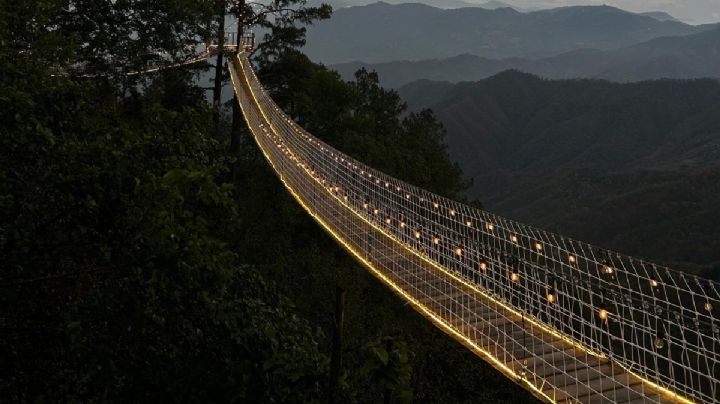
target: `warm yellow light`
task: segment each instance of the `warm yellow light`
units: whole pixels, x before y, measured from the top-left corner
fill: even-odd
[[[494,225],[492,223],[488,223],[486,226],[488,230],[492,231],[494,229]]]
[[[605,274],[610,274],[614,273],[614,269],[613,268],[609,266],[605,266],[603,270]]]
[[[711,303],[710,302],[706,302],[704,306],[706,311],[712,311],[713,307]]]
[[[517,243],[518,239],[517,236],[513,235],[511,237],[511,241],[515,243]]]
[[[421,236],[421,235],[420,231],[417,231],[417,229],[414,233],[414,234],[416,238],[420,238]]]
[[[482,270],[486,270],[487,268],[487,263],[485,262],[480,262],[479,267]]]
[[[515,282],[515,283],[519,282],[520,278],[520,275],[517,273],[513,272],[511,275],[511,281]]]
[[[466,221],[466,226],[471,227],[472,227],[472,222],[470,221]]]
[[[389,218],[386,218],[386,222],[387,224],[391,224],[391,218],[387,217]]]
[[[555,300],[555,295],[553,293],[549,293],[548,292],[547,297],[548,302],[553,303]]]
[[[433,203],[433,207],[436,208],[440,207],[439,206],[438,203]]]
[[[378,208],[374,208],[373,211],[374,214],[378,214],[379,213],[379,209]]]
[[[574,263],[576,262],[576,258],[573,256],[571,254],[568,258],[568,259],[570,263]]]
[[[389,183],[387,182],[385,182],[385,186],[386,188],[389,187]]]
[[[405,195],[406,199],[410,199],[410,194],[407,194]]]
[[[455,252],[458,256],[461,256],[463,252],[463,251],[462,247],[456,247]]]
[[[400,225],[401,228],[405,228],[406,226],[407,225],[403,222],[401,222]]]
[[[366,201],[363,205],[363,206],[366,210],[369,206],[369,205]]]
[[[370,271],[407,300],[417,309],[423,313],[446,332],[470,347],[475,352],[480,354],[491,361],[510,377],[515,377],[519,375],[490,353],[485,350],[447,324],[446,322],[401,289],[349,245],[320,218],[314,215],[312,211],[285,181],[281,178],[282,182],[292,195],[305,210],[314,218],[356,258],[368,267]],[[642,380],[642,381],[672,398],[684,403],[692,404],[693,402],[635,373],[631,370],[623,367],[626,371]],[[578,344],[548,328],[544,328],[542,324],[536,323],[529,319],[533,324],[554,335],[594,356],[605,358],[601,354],[588,350],[583,346]],[[255,139],[263,154],[275,171],[280,175],[268,153],[257,139],[257,135],[253,133]],[[549,402],[554,400],[533,384],[526,381],[527,386]],[[440,267],[435,267],[457,280],[464,282]],[[482,291],[475,289],[472,285],[465,283],[464,284],[482,295]],[[260,105],[251,89],[251,93],[256,104]],[[235,78],[232,74],[231,78],[236,89]],[[269,122],[268,118],[264,112],[260,109],[263,116]],[[508,311],[512,309],[503,305]],[[357,215],[361,220],[364,217]],[[249,78],[245,80],[249,84]],[[429,264],[434,265],[432,262],[428,261]],[[371,226],[375,225],[368,221]],[[247,72],[242,72],[247,76]],[[379,227],[375,228],[382,231]]]
[[[433,237],[433,243],[437,245],[438,243],[439,245],[440,239],[438,237]]]
[[[535,248],[538,250],[542,250],[543,247],[541,243],[540,244],[539,242],[535,244]]]
[[[603,320],[607,320],[609,316],[609,312],[606,309],[602,308],[601,308],[598,313],[599,318]]]
[[[652,287],[656,287],[660,284],[654,279],[651,279],[651,283],[650,281]]]
[[[449,212],[451,216],[455,216],[455,212],[456,214],[455,210],[451,209]]]

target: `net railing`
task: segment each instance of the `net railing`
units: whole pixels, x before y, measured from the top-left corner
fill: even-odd
[[[717,403],[720,368],[720,325],[717,318],[720,302],[719,283],[525,225],[434,194],[389,176],[346,155],[303,130],[275,104],[256,76],[248,59],[241,53],[234,61],[231,73],[242,109],[255,138],[279,175],[316,216],[331,221],[340,215],[351,215],[354,228],[340,229],[352,241],[361,231],[367,237],[390,239],[427,263],[436,265],[484,295],[538,327],[544,327],[587,351],[587,358],[595,357],[612,363],[651,384],[693,401]],[[525,359],[518,367],[536,376],[544,374],[539,368],[553,367],[567,376],[567,365],[558,365],[557,359],[534,361],[534,369],[527,369],[527,356],[509,354],[516,360]],[[360,245],[356,248],[370,260],[379,260],[377,245],[371,250]],[[560,344],[557,355],[566,355],[568,363],[577,360],[577,353],[568,353]],[[590,385],[591,380],[575,375],[576,382]],[[509,330],[502,337],[528,336]],[[663,395],[646,400],[664,402]],[[384,259],[409,260],[401,255]],[[602,388],[589,387],[592,391],[604,394]]]

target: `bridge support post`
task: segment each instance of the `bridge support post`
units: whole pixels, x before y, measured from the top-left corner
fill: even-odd
[[[225,0],[219,0],[217,4],[219,16],[218,24],[219,22],[217,41],[218,50],[215,69],[215,77],[213,93],[213,104],[214,110],[213,119],[216,132],[220,135],[220,124],[221,100],[223,77],[223,62],[225,39]]]
[[[238,102],[237,94],[233,91],[233,101],[231,134],[229,151],[231,155],[236,155],[240,149],[240,132],[243,119]],[[237,23],[236,50],[239,54],[242,50],[242,40],[244,29],[244,18],[245,0],[238,0],[238,6]]]

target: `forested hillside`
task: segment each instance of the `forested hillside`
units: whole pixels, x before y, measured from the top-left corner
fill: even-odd
[[[400,92],[415,107],[432,107],[447,128],[450,154],[474,180],[470,195],[482,200],[490,210],[577,238],[594,242],[602,246],[696,270],[703,270],[710,276],[717,276],[715,270],[720,262],[720,182],[720,82],[713,80],[666,80],[626,84],[618,84],[600,80],[546,80],[524,73],[508,71],[482,81],[455,84],[421,81],[403,87]]]
[[[223,16],[216,2],[75,2],[69,9],[65,1],[45,0],[33,3],[3,2],[0,8],[0,321],[0,397],[9,402],[328,402],[333,302],[336,287],[347,290],[344,362],[333,402],[528,402],[530,395],[410,310],[336,246],[287,195],[238,120],[232,125],[231,107],[208,104],[204,89],[195,84],[194,75],[203,65],[139,75],[126,73],[190,57],[197,43],[216,35]],[[429,110],[407,115],[398,94],[381,89],[376,75],[361,71],[350,84],[291,49],[303,39],[303,30],[275,28],[257,56],[260,74],[280,103],[302,124],[335,145],[385,171],[448,196],[457,196],[468,185],[444,148],[444,133]],[[307,23],[327,15],[324,10],[302,9],[288,18]]]
[[[330,66],[348,79],[360,68],[378,72],[381,78],[381,84],[389,88],[397,88],[417,80],[427,80],[456,82],[480,80],[509,69],[519,70],[546,78],[601,78],[621,82],[637,81],[667,78],[720,78],[720,28],[692,35],[663,37],[618,49],[610,50],[580,49],[541,59],[510,58],[506,59],[491,59],[469,54],[464,54],[448,58],[416,61],[397,61],[381,63],[354,62]]]
[[[615,49],[666,36],[682,36],[701,32],[718,27],[712,25],[694,26],[672,21],[661,21],[608,6],[583,6],[567,7],[524,13],[508,8],[489,10],[478,7],[445,10],[421,4],[403,4],[395,5],[379,2],[367,6],[344,8],[337,11],[333,19],[318,24],[308,30],[308,43],[304,50],[314,61],[332,64],[360,61],[375,63],[403,60],[415,61],[469,54],[495,59],[515,57],[535,59],[548,57],[579,49]]]

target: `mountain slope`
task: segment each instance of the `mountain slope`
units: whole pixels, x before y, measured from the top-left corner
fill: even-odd
[[[670,21],[662,22],[650,17],[638,15],[608,6],[577,6],[523,13],[507,8],[489,10],[478,7],[444,10],[420,4],[405,4],[393,5],[380,2],[365,6],[345,8],[336,11],[332,19],[320,22],[308,29],[306,52],[311,58],[326,63],[336,63],[362,59],[368,62],[379,62],[404,59],[413,60],[452,56],[467,53],[493,58],[520,57],[541,58],[581,48],[613,49],[664,36],[686,35],[707,30],[707,26],[694,26]]]
[[[361,66],[378,72],[384,86],[395,88],[416,80],[423,79],[454,82],[479,80],[509,69],[519,70],[549,78],[567,78],[592,77],[620,81],[636,81],[663,78],[685,78],[720,77],[720,28],[690,35],[673,37],[662,37],[621,49],[604,51],[596,50],[576,50],[552,57],[536,60],[522,59],[518,58],[497,60],[466,54],[444,59],[435,59],[412,62],[402,61],[374,64],[355,62],[330,66],[348,80]]]
[[[449,152],[467,174],[476,178],[470,196],[478,198],[491,210],[575,237],[638,255],[679,262],[680,267],[720,265],[720,113],[720,82],[713,80],[668,80],[630,84],[620,84],[599,80],[546,80],[524,73],[509,71],[481,81],[455,84],[420,81],[399,89],[403,98],[410,101],[411,108],[432,107],[448,131]]]

